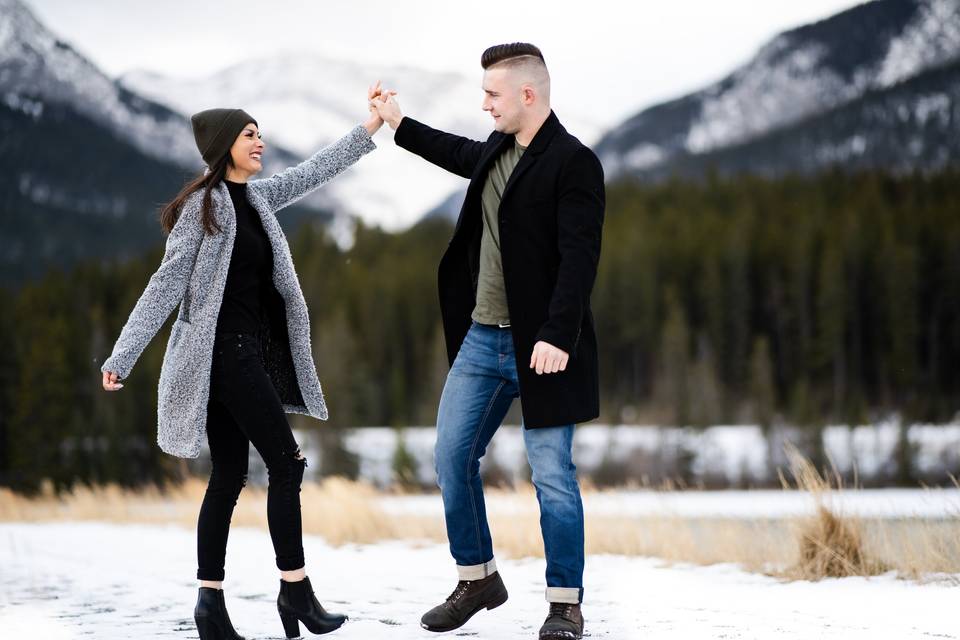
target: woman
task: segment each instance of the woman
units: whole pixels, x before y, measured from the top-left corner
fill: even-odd
[[[384,122],[371,106],[368,120],[302,163],[266,179],[248,180],[261,171],[264,147],[256,120],[241,109],[210,109],[191,116],[196,144],[209,169],[188,184],[161,212],[161,225],[168,234],[164,258],[132,311],[109,358],[102,365],[104,390],[118,391],[147,344],[177,304],[180,309],[168,341],[159,380],[158,443],[165,452],[181,457],[197,457],[205,433],[213,467],[198,518],[197,548],[199,589],[195,618],[201,640],[242,639],[233,628],[225,607],[222,586],[229,523],[239,494],[246,481],[249,443],[261,454],[268,471],[268,525],[281,578],[278,609],[287,638],[299,636],[299,620],[313,633],[327,633],[342,625],[347,616],[325,612],[313,593],[304,562],[299,494],[305,462],[284,414],[293,411],[326,420],[327,412],[312,357],[307,310],[284,235],[274,213],[328,181],[376,147],[370,138]],[[379,82],[369,90],[368,101],[382,97]]]

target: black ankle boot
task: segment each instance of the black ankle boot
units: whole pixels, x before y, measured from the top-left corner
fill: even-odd
[[[540,630],[539,635],[539,640],[578,640],[582,638],[584,624],[580,604],[559,603],[551,602],[548,616]]]
[[[233,627],[225,606],[223,591],[219,589],[204,587],[200,587],[194,613],[195,622],[199,633],[200,640],[245,640]]]
[[[298,621],[302,622],[313,634],[322,634],[337,630],[347,619],[346,615],[330,613],[326,612],[316,598],[308,577],[301,581],[295,582],[280,581],[280,590],[277,602],[278,610],[287,638],[294,638],[300,636]]]
[[[498,571],[484,578],[471,581],[461,580],[445,602],[428,611],[421,619],[421,626],[429,631],[440,632],[448,631],[461,627],[476,613],[482,609],[494,609],[507,601],[508,594]]]

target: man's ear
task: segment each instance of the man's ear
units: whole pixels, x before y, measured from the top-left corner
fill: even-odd
[[[524,104],[531,104],[535,100],[536,94],[534,89],[532,85],[526,84],[521,89],[522,97]]]

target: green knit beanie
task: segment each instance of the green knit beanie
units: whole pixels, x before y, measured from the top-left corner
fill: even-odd
[[[257,124],[256,120],[242,109],[234,109],[217,108],[201,111],[192,115],[191,120],[195,141],[203,159],[209,167],[223,156],[227,154],[239,134],[247,124],[251,123]]]

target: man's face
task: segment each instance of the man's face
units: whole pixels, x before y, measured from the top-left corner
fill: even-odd
[[[515,80],[511,76],[511,70],[506,68],[494,68],[485,70],[482,85],[484,93],[482,109],[490,113],[493,118],[495,130],[508,134],[514,134],[519,131],[522,118],[522,93]]]

